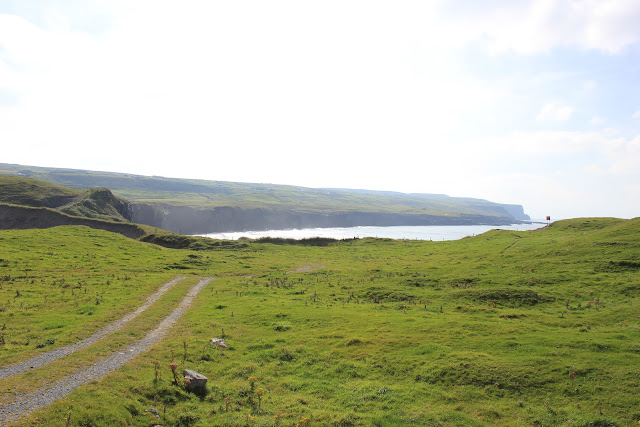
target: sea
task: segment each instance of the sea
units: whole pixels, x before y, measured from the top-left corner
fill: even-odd
[[[476,236],[493,229],[524,231],[534,230],[545,226],[546,223],[539,222],[528,224],[514,224],[501,226],[483,225],[411,226],[388,226],[384,227],[368,226],[337,228],[315,228],[257,231],[228,232],[207,234],[203,235],[214,239],[235,240],[242,238],[257,239],[264,237],[270,237],[294,239],[301,239],[317,237],[340,239],[362,238],[371,237],[397,239],[438,241],[455,240],[470,236]]]

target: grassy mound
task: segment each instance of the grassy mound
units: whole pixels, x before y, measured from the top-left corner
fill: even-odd
[[[116,196],[107,188],[95,188],[84,190],[75,190],[35,179],[20,177],[0,175],[0,203],[32,207],[52,208],[69,215],[118,222],[129,222],[131,216],[129,212],[128,202]]]

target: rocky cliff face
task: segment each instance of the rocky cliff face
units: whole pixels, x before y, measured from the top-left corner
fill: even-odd
[[[288,210],[275,210],[262,208],[248,209],[233,207],[220,207],[208,210],[200,210],[183,206],[156,205],[136,203],[132,203],[132,222],[145,224],[184,234],[200,234],[235,231],[328,227],[380,226],[415,225],[469,225],[476,224],[503,225],[513,223],[517,217],[506,214],[500,217],[473,215],[464,215],[456,217],[427,215],[360,212],[340,212],[327,214],[315,212]],[[528,219],[518,205],[521,219]],[[518,214],[518,209],[513,207],[514,214]]]
[[[521,221],[530,221],[529,215],[525,214],[524,210],[522,205],[505,204],[501,205],[506,211],[509,214],[516,220]]]

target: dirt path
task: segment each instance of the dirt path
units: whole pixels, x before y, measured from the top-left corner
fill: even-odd
[[[143,338],[111,356],[106,358],[87,368],[83,368],[68,376],[52,384],[47,388],[40,389],[24,396],[19,400],[0,407],[0,426],[12,421],[18,417],[29,413],[34,410],[52,403],[56,400],[62,398],[78,387],[90,381],[96,380],[120,367],[133,358],[146,351],[154,344],[164,337],[169,330],[191,305],[198,294],[214,278],[205,278],[192,287],[176,309],[159,323],[155,329],[151,331]]]
[[[156,301],[177,283],[186,277],[177,277],[159,288],[154,294],[148,297],[144,303],[134,311],[127,314],[120,319],[106,326],[89,337],[78,342],[43,353],[25,361],[15,364],[0,368],[0,380],[23,373],[30,370],[42,367],[60,358],[87,347],[93,344],[102,338],[120,329],[125,325],[150,307]]]
[[[305,264],[297,269],[285,272],[287,273],[285,274],[302,273],[311,272],[316,270],[325,268],[324,266],[317,264]]]

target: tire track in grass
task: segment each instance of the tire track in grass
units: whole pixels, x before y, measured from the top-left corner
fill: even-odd
[[[177,307],[157,325],[157,327],[140,340],[128,346],[123,350],[99,361],[90,367],[81,369],[66,377],[55,382],[49,386],[26,395],[20,400],[4,405],[0,407],[0,426],[15,421],[17,417],[28,414],[41,407],[48,405],[65,396],[78,387],[90,381],[96,380],[113,371],[147,350],[165,336],[170,329],[191,305],[199,293],[214,278],[206,278],[199,281],[199,283],[192,287]]]
[[[48,352],[37,355],[25,361],[10,365],[0,368],[0,381],[15,375],[21,374],[32,369],[40,368],[58,359],[90,346],[102,338],[115,332],[123,327],[129,322],[134,319],[146,310],[170,289],[186,277],[177,277],[160,287],[153,295],[149,296],[141,306],[112,323],[109,324],[89,337],[75,343],[58,348]]]

